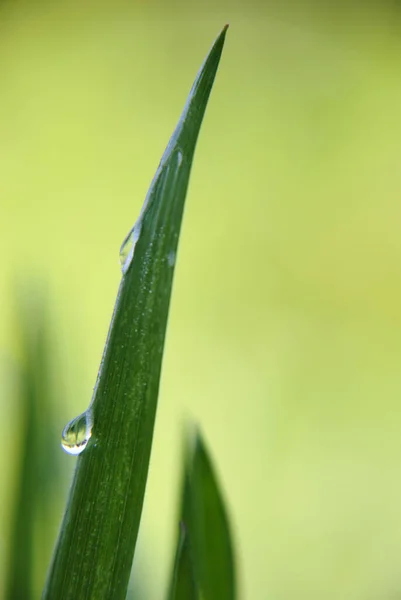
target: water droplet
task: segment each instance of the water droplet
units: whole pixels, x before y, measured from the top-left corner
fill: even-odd
[[[169,252],[167,258],[168,265],[171,267],[174,266],[176,257],[176,253],[173,250]]]
[[[120,249],[120,262],[123,275],[126,273],[132,261],[136,244],[139,238],[141,230],[142,219],[140,218],[126,237],[123,242]]]
[[[92,418],[90,410],[88,410],[71,420],[63,429],[61,443],[62,448],[68,453],[74,455],[80,454],[85,448],[92,434]]]
[[[180,127],[178,127],[169,142],[157,169],[147,194],[139,216],[134,226],[123,241],[120,250],[120,262],[123,275],[127,273],[133,259],[135,247],[140,237],[143,219],[156,186],[159,185],[159,193],[162,194],[170,176],[170,170],[174,161],[169,161],[170,158],[175,158],[178,169],[182,165],[184,157],[182,150],[176,146],[177,139]],[[175,172],[174,177],[177,178],[177,172]],[[174,255],[174,261],[170,266],[174,265],[175,259]]]

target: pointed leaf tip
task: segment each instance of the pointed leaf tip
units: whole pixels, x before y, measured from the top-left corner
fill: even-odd
[[[190,430],[186,431],[187,444],[184,459],[184,469],[182,481],[181,500],[181,522],[185,523],[188,540],[188,552],[190,552],[194,577],[205,599],[214,598],[221,600],[235,600],[236,596],[235,558],[230,525],[224,498],[207,445],[198,426],[191,424]]]

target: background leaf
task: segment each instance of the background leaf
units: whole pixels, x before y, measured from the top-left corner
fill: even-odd
[[[174,564],[168,597],[169,600],[198,600],[198,589],[196,585],[195,578],[191,544],[186,526],[182,520],[180,524],[178,540]]]
[[[206,600],[234,600],[236,596],[236,589],[234,555],[229,522],[224,502],[212,463],[201,435],[198,431],[195,438],[187,448],[181,496],[181,517],[188,542],[185,553],[182,549],[184,539],[180,536],[178,544],[175,573],[174,577],[177,581],[176,589],[181,584],[183,589],[192,589],[187,585],[193,574],[201,595],[185,596],[185,592],[173,598],[200,597]],[[177,574],[177,560],[181,568]]]
[[[60,453],[49,452],[49,440],[57,430],[53,400],[54,394],[54,375],[50,355],[51,339],[54,347],[54,333],[49,331],[48,308],[41,294],[35,295],[32,288],[23,300],[21,292],[17,297],[16,323],[19,359],[16,365],[15,380],[16,392],[15,396],[20,424],[19,441],[19,466],[16,470],[18,476],[15,494],[12,505],[8,568],[6,579],[5,597],[9,600],[23,598],[27,600],[38,597],[38,587],[43,585],[44,566],[50,557],[51,548],[49,544],[52,531],[52,516],[57,512],[59,491],[63,489],[60,465]]]
[[[85,451],[79,456],[68,503],[44,593],[44,598],[125,598],[139,526],[150,456],[164,342],[175,260],[185,198],[196,141],[221,55],[226,31],[226,26],[214,44],[195,81],[180,120],[159,165],[140,216],[123,249],[123,275],[91,406],[92,436]]]

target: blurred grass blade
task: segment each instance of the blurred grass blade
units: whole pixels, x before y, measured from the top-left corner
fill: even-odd
[[[16,450],[20,457],[20,464],[16,471],[17,486],[13,506],[9,552],[9,558],[5,594],[5,599],[23,598],[27,600],[37,597],[39,588],[43,585],[44,569],[43,558],[48,561],[50,553],[48,546],[49,520],[57,502],[57,492],[60,486],[60,462],[54,454],[48,451],[49,436],[55,429],[55,421],[51,403],[50,374],[50,341],[45,306],[41,297],[38,304],[21,302],[17,303],[18,307],[16,337],[18,341],[20,360],[16,375],[17,404],[21,419],[20,448]],[[30,288],[29,298],[35,296]],[[37,528],[38,521],[42,525]]]
[[[192,553],[191,544],[185,524],[181,521],[172,578],[168,596],[168,600],[198,600],[199,596],[195,580],[194,567]]]
[[[125,599],[140,520],[150,456],[158,393],[160,373],[175,259],[187,187],[197,138],[222,51],[226,32],[226,26],[217,39],[198,74],[177,127],[166,149],[152,183],[139,219],[122,249],[123,275],[91,405],[92,435],[84,451],[79,456],[70,495],[43,595],[47,599]]]
[[[188,532],[183,522],[181,522],[173,572],[168,599],[169,600],[198,600],[198,592],[195,582],[195,578],[193,570],[193,559],[192,561],[190,542]]]
[[[189,537],[196,581],[199,587],[202,600],[234,600],[236,596],[236,589],[234,555],[228,518],[213,466],[200,433],[197,432],[193,449],[189,449],[188,466],[188,483],[184,483],[182,494],[182,507],[181,512]]]

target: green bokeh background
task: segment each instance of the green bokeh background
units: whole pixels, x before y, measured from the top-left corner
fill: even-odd
[[[310,3],[210,3],[196,9],[195,3],[33,3],[22,1],[0,4],[0,349],[1,355],[0,408],[0,581],[4,581],[19,442],[18,411],[12,399],[12,366],[20,360],[15,331],[17,288],[30,301],[45,295],[52,327],[57,432],[89,404],[119,282],[118,248],[138,214],[150,182],[200,64],[221,26],[230,21],[226,46],[197,149],[179,248],[151,464],[134,574],[143,583],[148,599],[163,598],[173,551],[182,433],[186,418],[199,421],[218,469],[233,523],[243,599],[390,600],[401,597],[401,19],[398,3],[321,3],[318,10]],[[61,519],[64,495],[48,520],[50,551]],[[37,586],[39,591],[50,556],[44,551],[37,559]],[[70,478],[75,459],[63,454],[60,461],[65,482]],[[48,437],[48,453],[61,453],[58,434]]]

